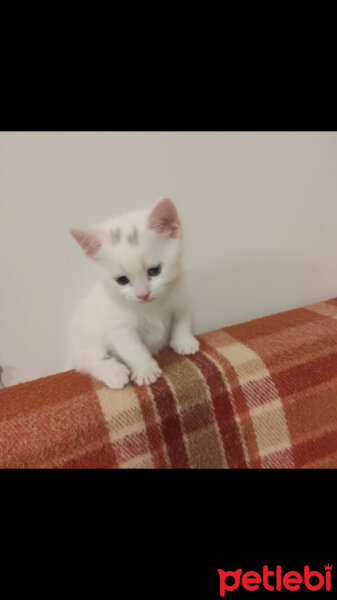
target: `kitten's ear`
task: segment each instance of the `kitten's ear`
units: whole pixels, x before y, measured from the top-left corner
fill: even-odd
[[[104,237],[103,232],[97,228],[91,227],[84,228],[72,227],[68,229],[72,235],[82,248],[87,256],[94,259],[96,255],[102,244]]]
[[[151,211],[148,218],[148,227],[160,233],[167,233],[168,237],[177,238],[181,230],[181,224],[176,207],[170,199],[166,198],[161,198],[155,205]]]

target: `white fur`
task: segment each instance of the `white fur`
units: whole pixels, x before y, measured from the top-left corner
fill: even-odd
[[[74,314],[69,329],[71,364],[78,371],[89,374],[102,381],[110,388],[121,389],[130,379],[140,385],[154,383],[161,375],[161,369],[153,357],[168,344],[179,354],[193,354],[199,349],[199,343],[191,334],[191,312],[181,263],[182,251],[182,241],[181,228],[177,237],[169,237],[168,233],[148,229],[148,219],[153,208],[122,215],[86,230],[102,244],[92,257],[101,269],[102,276],[88,295],[81,301]],[[162,264],[161,274],[153,277],[148,276],[147,269]],[[126,275],[131,282],[124,286],[119,285],[114,278]],[[137,243],[130,243],[128,239],[136,227]],[[119,241],[115,242],[111,232],[120,229]],[[148,301],[144,301],[136,297],[149,293]]]

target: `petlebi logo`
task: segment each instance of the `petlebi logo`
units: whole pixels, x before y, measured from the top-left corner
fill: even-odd
[[[264,565],[261,572],[251,570],[245,572],[240,568],[234,571],[226,571],[218,568],[219,580],[219,589],[220,597],[223,597],[241,587],[248,591],[255,591],[262,588],[268,591],[327,591],[331,591],[331,578],[333,565],[327,563],[321,571],[311,570],[310,565],[305,565],[302,572],[292,570],[284,571],[281,565],[277,565],[274,569],[270,569],[268,565]]]

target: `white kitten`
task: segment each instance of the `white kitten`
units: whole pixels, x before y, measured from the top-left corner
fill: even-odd
[[[72,366],[79,371],[89,374],[102,381],[111,388],[121,389],[130,379],[140,385],[154,383],[161,375],[161,369],[152,356],[169,344],[178,354],[192,354],[198,351],[199,343],[191,334],[191,314],[181,262],[182,252],[182,233],[181,224],[174,204],[168,199],[161,199],[152,208],[122,215],[97,226],[85,228],[71,228],[70,231],[88,257],[94,260],[102,270],[103,277],[80,303],[74,314],[69,331]]]

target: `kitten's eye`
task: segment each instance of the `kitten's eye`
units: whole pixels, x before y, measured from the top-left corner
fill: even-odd
[[[121,285],[127,285],[125,284],[129,283],[129,279],[125,276],[121,276],[117,278],[116,277],[116,282]]]
[[[161,265],[159,265],[148,269],[147,272],[148,275],[151,276],[158,276],[161,271]]]

